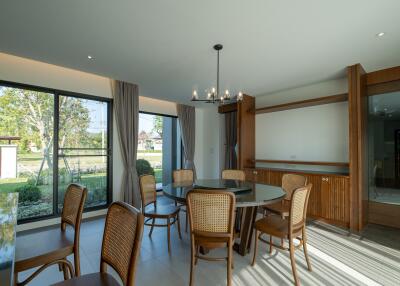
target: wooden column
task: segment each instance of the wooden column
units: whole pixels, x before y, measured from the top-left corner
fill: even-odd
[[[349,118],[349,162],[350,184],[350,229],[354,231],[361,231],[368,221],[368,169],[367,138],[366,134],[368,105],[366,89],[366,73],[360,64],[356,64],[348,67],[348,90]]]
[[[242,169],[242,170],[246,167],[254,167],[255,165],[255,104],[255,98],[251,96],[247,95],[243,95],[243,100],[237,103],[237,120],[238,128],[237,132],[238,136],[237,138],[238,144],[238,169]]]

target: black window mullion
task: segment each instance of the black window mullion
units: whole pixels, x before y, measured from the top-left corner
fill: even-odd
[[[58,215],[58,170],[59,148],[59,94],[55,92],[54,97],[55,95],[54,104],[54,127],[53,156],[53,213],[54,215]]]

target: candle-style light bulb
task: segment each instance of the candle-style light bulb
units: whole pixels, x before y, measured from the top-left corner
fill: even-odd
[[[209,91],[207,94],[207,99],[211,99],[211,93]]]
[[[239,92],[237,98],[240,102],[243,98],[243,93],[241,92]]]
[[[197,90],[193,90],[192,99],[193,100],[197,100],[198,99],[198,95]]]
[[[214,95],[216,91],[216,90],[213,86],[212,88],[211,91]]]
[[[225,99],[229,99],[230,97],[229,91],[227,88],[225,91],[224,97]]]

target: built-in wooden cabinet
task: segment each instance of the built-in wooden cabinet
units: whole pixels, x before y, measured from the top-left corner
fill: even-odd
[[[282,178],[283,175],[289,173],[294,173],[303,175],[307,177],[308,182],[314,184],[310,194],[307,214],[310,217],[326,220],[331,223],[349,227],[349,203],[350,199],[349,194],[349,176],[335,173],[312,172],[292,170],[287,170],[268,168],[245,168],[246,180],[252,181],[257,183],[277,186],[281,186]]]

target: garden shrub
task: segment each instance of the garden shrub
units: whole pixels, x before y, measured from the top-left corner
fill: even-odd
[[[154,175],[154,170],[151,166],[149,162],[150,161],[148,161],[144,159],[139,159],[136,161],[136,165],[138,176],[145,175]]]
[[[37,186],[31,185],[28,184],[28,185],[23,186],[16,189],[15,191],[19,193],[19,199],[18,197],[19,203],[31,202],[35,202],[41,199],[41,192],[39,188]]]

